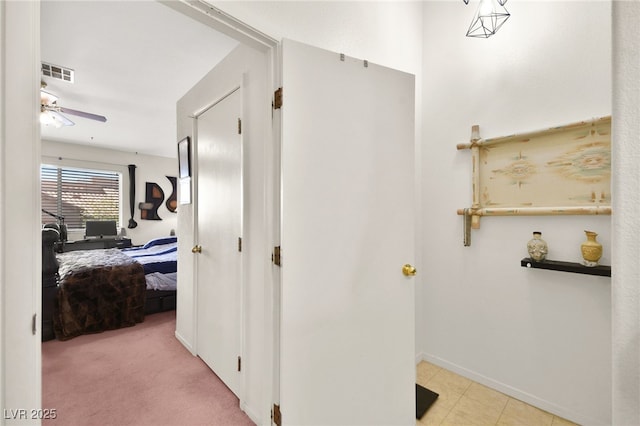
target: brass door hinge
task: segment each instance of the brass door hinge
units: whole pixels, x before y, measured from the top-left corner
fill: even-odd
[[[242,121],[239,117],[238,120],[238,134],[242,134]]]
[[[273,423],[278,426],[281,426],[282,422],[281,412],[280,409],[279,405],[275,404],[273,406],[272,413]]]
[[[281,266],[281,247],[279,246],[275,246],[273,252],[272,257],[272,261],[275,265],[280,266]]]
[[[240,372],[241,370],[241,358],[242,357],[238,356],[238,364],[237,371]]]
[[[238,237],[238,251],[241,252],[242,252],[242,237]]]
[[[283,90],[284,89],[280,88],[274,92],[274,99],[273,108],[275,109],[279,109],[282,107],[283,97]]]

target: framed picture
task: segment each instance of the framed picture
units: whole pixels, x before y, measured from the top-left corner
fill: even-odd
[[[458,144],[457,149],[470,149],[472,153],[473,197],[471,208],[457,210],[459,215],[471,216],[471,228],[479,228],[480,216],[547,215],[568,215],[611,214],[611,117],[608,116],[543,130],[489,139],[480,139],[478,126],[473,126],[471,143]]]
[[[190,151],[190,137],[185,137],[185,138],[178,142],[178,150],[179,172],[179,178],[186,178],[191,176]]]

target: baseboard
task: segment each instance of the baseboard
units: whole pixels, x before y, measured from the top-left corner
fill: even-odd
[[[176,338],[192,355],[196,356],[196,353],[194,349],[180,334],[177,330],[176,330],[174,334]]]
[[[240,408],[251,420],[251,421],[257,425],[260,425],[260,416],[257,416],[248,406],[245,402],[241,402],[240,404]]]
[[[603,424],[603,420],[595,419],[576,412],[570,409],[558,405],[554,403],[540,398],[533,395],[470,370],[432,355],[421,353],[415,356],[417,360],[420,355],[418,363],[423,360],[448,370],[514,398],[529,404],[560,417],[582,425],[598,425]]]

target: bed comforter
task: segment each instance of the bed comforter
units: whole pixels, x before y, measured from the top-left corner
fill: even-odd
[[[151,240],[148,243],[141,247],[122,249],[122,252],[143,265],[145,275],[147,284],[147,289],[152,290],[176,290],[177,284],[177,237],[165,237]]]
[[[75,251],[58,255],[60,280],[57,295],[57,310],[54,314],[54,333],[59,340],[66,340],[82,334],[93,333],[135,325],[144,320],[144,312],[146,281],[143,265],[117,249]]]

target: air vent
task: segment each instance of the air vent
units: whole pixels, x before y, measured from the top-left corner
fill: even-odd
[[[74,82],[74,70],[51,64],[43,62],[42,65],[42,74],[45,76],[64,81],[72,83]]]

